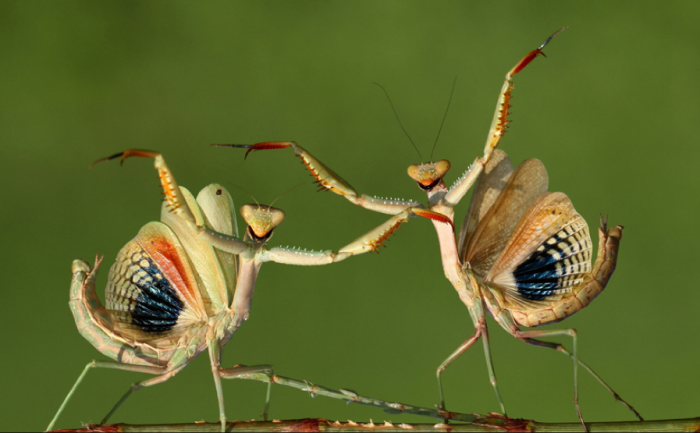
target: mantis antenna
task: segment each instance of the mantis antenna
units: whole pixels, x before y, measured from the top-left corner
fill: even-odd
[[[245,193],[253,199],[258,206],[259,209],[261,206],[259,202],[257,200],[253,195],[243,188],[229,181],[226,182],[237,188]],[[231,145],[234,146],[236,145]]]
[[[284,196],[303,185],[305,184],[303,183],[301,183],[289,189],[285,192],[283,193],[272,201],[269,206],[271,207],[275,202]]]
[[[272,201],[268,207],[271,207],[275,202],[295,189],[300,187],[301,186],[305,183],[301,183],[289,189],[280,195]],[[253,199],[260,209],[261,205],[257,200],[253,195],[243,188],[229,181],[228,182],[229,184],[239,189],[244,192]]]
[[[455,77],[450,95],[450,96],[446,110],[441,124],[436,138],[435,142],[431,151],[430,161],[433,161],[433,153],[437,143],[449,109],[454,91],[456,85],[457,77]]]
[[[417,147],[406,130],[401,122],[393,104],[386,89],[380,84],[376,82],[372,83],[380,87],[384,92],[391,106],[397,120],[402,129],[411,142],[413,146],[419,155],[422,164],[422,156],[419,151]]]

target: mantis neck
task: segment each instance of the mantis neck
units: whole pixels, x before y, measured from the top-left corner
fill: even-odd
[[[443,199],[448,191],[446,185],[442,179],[432,190],[428,192],[428,199],[431,209],[436,210],[432,208],[441,204]]]

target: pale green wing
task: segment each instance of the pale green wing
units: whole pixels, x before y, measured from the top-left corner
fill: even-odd
[[[490,208],[479,222],[472,236],[465,240],[463,262],[465,266],[469,265],[475,274],[483,278],[491,268],[503,250],[511,234],[530,204],[548,189],[548,179],[545,167],[539,160],[529,159],[520,164],[510,177],[507,183]]]
[[[218,184],[211,184],[200,191],[197,197],[197,201],[204,216],[205,224],[212,229],[217,232],[232,236],[239,237],[238,232],[234,203],[232,198],[228,191],[222,186]],[[235,287],[238,271],[238,257],[234,255],[215,248],[214,250],[218,258],[224,273],[228,294],[228,300],[227,305],[229,305],[235,291]]]
[[[591,273],[592,244],[588,227],[585,221],[575,210],[572,203],[564,193],[544,193],[530,206],[518,224],[499,258],[485,277],[484,283],[499,289],[511,306],[519,309],[538,308],[545,304],[557,301],[570,292]]]
[[[187,254],[196,274],[196,278],[200,282],[199,287],[203,288],[201,295],[208,315],[213,317],[228,306],[227,279],[221,263],[217,254],[212,246],[200,237],[196,228],[192,223],[171,212],[165,201],[161,211],[161,221],[174,231]],[[198,225],[204,225],[204,217],[193,195],[185,187],[180,187],[181,192]]]
[[[105,305],[113,320],[115,332],[127,341],[147,343],[153,347],[173,348],[190,327],[206,323],[206,314],[195,274],[184,249],[171,229],[161,222],[152,222],[145,225],[134,239],[125,245],[120,251],[109,273],[108,281],[105,291]]]
[[[468,211],[460,230],[458,245],[460,259],[464,260],[467,242],[472,236],[478,224],[484,217],[504,188],[513,171],[513,165],[505,152],[499,149],[495,149],[490,160],[479,177],[476,182]]]

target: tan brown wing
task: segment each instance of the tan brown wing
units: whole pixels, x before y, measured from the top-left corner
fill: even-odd
[[[591,271],[592,244],[588,227],[585,221],[575,210],[572,203],[564,193],[544,193],[528,208],[509,240],[502,253],[484,279],[485,284],[500,290],[510,307],[524,309],[535,308],[559,300],[584,280]]]
[[[156,347],[165,347],[175,344],[188,328],[197,323],[203,323],[206,317],[198,283],[185,252],[174,233],[164,223],[152,222],[145,225],[134,239],[125,245],[120,251],[114,264],[110,270],[108,282],[105,292],[106,307],[115,323],[115,332],[127,340],[145,342]]]
[[[504,151],[496,149],[493,153],[491,158],[476,182],[468,211],[460,230],[458,245],[460,259],[464,259],[467,240],[472,236],[477,226],[491,207],[505,186],[513,171],[513,167],[512,163]]]
[[[513,231],[530,204],[548,189],[548,179],[546,170],[543,164],[537,159],[529,159],[520,164],[510,177],[502,191],[478,224],[472,236],[465,240],[466,245],[462,259],[465,266],[470,265],[473,272],[482,278],[487,274],[501,254]]]

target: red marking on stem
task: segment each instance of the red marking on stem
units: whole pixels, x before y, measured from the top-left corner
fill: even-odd
[[[295,432],[317,432],[321,431],[319,425],[319,419],[309,418],[311,419],[306,419],[300,420],[295,424],[287,427],[286,431]]]
[[[57,429],[52,431],[57,432],[117,432],[124,432],[123,424],[119,423],[119,424],[100,425],[94,424],[86,424],[85,428],[79,429]]]

